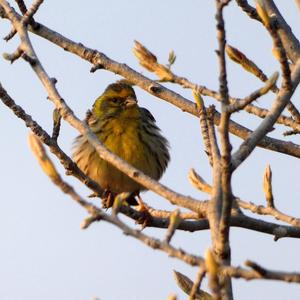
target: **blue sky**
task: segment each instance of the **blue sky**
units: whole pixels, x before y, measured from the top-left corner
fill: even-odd
[[[97,297],[102,300],[130,299],[134,300],[166,299],[168,294],[175,293],[182,299],[187,299],[176,285],[172,273],[173,268],[194,279],[197,270],[167,256],[163,253],[150,249],[133,239],[125,236],[117,229],[103,222],[95,224],[85,231],[80,229],[80,224],[86,216],[85,212],[57,189],[42,172],[28,147],[27,138],[28,130],[7,108],[0,104],[1,152],[0,156],[2,197],[0,203],[0,233],[1,239],[0,262],[0,298],[6,300],[33,299],[70,299],[79,300]],[[139,66],[132,52],[133,41],[138,40],[155,53],[161,62],[167,62],[169,51],[173,49],[178,57],[173,68],[174,72],[195,82],[214,89],[218,89],[218,67],[216,54],[215,13],[214,1],[208,0],[173,1],[169,0],[137,1],[77,1],[70,1],[45,1],[36,15],[37,20],[67,37],[103,52],[111,58],[129,65],[149,77],[155,78]],[[197,119],[181,111],[175,107],[136,88],[140,105],[148,108],[155,117],[164,134],[170,140],[172,161],[162,181],[175,190],[202,199],[207,199],[207,195],[198,192],[188,183],[187,174],[191,167],[195,168],[207,181],[211,183],[211,172],[203,148]],[[91,74],[89,64],[38,37],[31,35],[35,49],[48,73],[58,80],[57,86],[61,94],[77,115],[82,118],[105,87],[120,78],[109,72],[101,71]],[[259,204],[264,204],[262,185],[263,170],[270,163],[273,171],[275,200],[279,209],[299,217],[299,205],[298,160],[294,158],[257,148],[247,161],[238,169],[233,178],[233,192],[241,198]],[[246,259],[254,260],[269,268],[290,271],[299,271],[299,240],[285,239],[274,242],[271,236],[245,230],[233,228],[231,232],[233,265],[242,265]],[[11,65],[6,61],[0,60],[1,75],[0,81],[12,97],[47,130],[51,130],[53,105],[46,98],[47,94],[27,63],[20,60]],[[260,24],[251,20],[238,9],[234,1],[225,12],[228,42],[248,55],[269,75],[280,68],[271,54],[272,41]],[[234,291],[236,299],[265,299],[266,295],[273,299],[295,299],[300,291],[299,285],[274,282],[234,280]],[[228,74],[230,94],[237,97],[245,96],[262,85],[257,79],[246,73],[238,66],[228,61]],[[209,231],[193,233],[177,232],[173,240],[174,244],[202,256],[210,244]],[[299,13],[293,1],[276,1],[298,37],[300,29],[298,25]],[[59,143],[66,152],[70,154],[72,141],[77,134],[68,124],[63,123]],[[233,118],[253,130],[259,124],[260,120],[241,111]],[[174,208],[156,195],[147,191],[143,197],[151,205],[158,208]],[[13,52],[18,44],[18,37],[8,43],[1,42],[1,52]],[[90,192],[75,179],[64,176],[84,197]],[[166,85],[192,100],[191,92],[170,84]],[[5,36],[10,30],[9,22],[1,21],[0,36]],[[258,105],[269,107],[274,97],[270,95],[259,100]],[[162,230],[145,229],[145,233],[159,237],[165,236]],[[240,139],[232,137],[234,149],[241,143]],[[298,104],[299,92],[292,99]],[[299,141],[297,136],[286,140]],[[212,99],[206,98],[207,103],[215,103]],[[60,173],[65,173],[57,162]],[[271,135],[283,138],[276,132]]]

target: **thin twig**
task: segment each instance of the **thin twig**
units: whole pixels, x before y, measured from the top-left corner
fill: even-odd
[[[262,205],[256,205],[253,203],[244,201],[238,198],[237,199],[238,203],[241,208],[246,209],[254,213],[261,215],[265,215],[272,216],[276,219],[278,220],[294,226],[300,227],[300,218],[293,217],[283,213],[277,209],[273,207],[270,206],[266,207]]]
[[[288,282],[295,282],[300,283],[300,278],[299,273],[290,273],[278,271],[273,271],[263,268],[257,264],[251,262],[250,265],[248,261],[248,265],[252,267],[254,269],[252,270],[247,270],[237,267],[226,267],[222,268],[222,272],[228,275],[229,276],[236,278],[243,278],[247,280],[261,279],[278,280]]]
[[[23,15],[27,12],[27,8],[23,0],[15,0],[15,1],[17,4],[20,10]]]
[[[44,0],[35,0],[33,4],[31,6],[26,12],[24,15],[22,20],[23,24],[27,25],[32,19],[34,15],[37,11]]]
[[[33,27],[37,27],[37,25],[34,20],[33,17],[34,15],[37,11],[39,7],[43,2],[45,0],[36,0],[29,9],[28,11],[23,0],[16,0],[16,2],[18,5],[23,15],[22,22],[26,25],[30,22]],[[12,29],[4,38],[5,41],[8,41],[14,37],[17,32],[15,28],[12,28]]]
[[[245,107],[262,96],[269,92],[276,83],[276,81],[279,75],[277,71],[276,73],[273,74],[263,87],[253,92],[248,96],[243,99],[239,102],[236,102],[232,104],[228,107],[228,111],[232,113],[237,112],[240,110],[244,109]]]
[[[247,0],[236,0],[237,3],[246,14],[251,18],[260,22],[262,21],[257,13],[256,9],[249,5]]]
[[[197,273],[196,278],[191,289],[190,295],[189,296],[189,300],[196,300],[196,295],[197,293],[200,294],[199,288],[200,290],[201,283],[205,275],[205,268],[202,266],[200,266]]]

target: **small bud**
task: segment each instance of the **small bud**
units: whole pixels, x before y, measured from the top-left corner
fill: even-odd
[[[176,209],[171,213],[170,218],[170,227],[175,228],[177,228],[179,225],[181,221],[180,212],[180,210],[179,209]]]
[[[244,54],[239,50],[227,44],[225,49],[227,54],[230,59],[239,64],[247,71],[251,73],[260,78],[261,77],[263,73],[261,69],[252,61]]]
[[[133,48],[133,52],[139,61],[140,65],[148,70],[148,71],[153,72],[158,76],[161,81],[171,81],[173,77],[173,76],[168,67],[158,63],[157,58],[154,54],[147,49],[147,48],[137,41],[135,41],[135,47]],[[175,61],[174,57],[170,57],[174,60]]]
[[[281,54],[280,56],[280,52],[278,48],[279,47],[274,46],[272,49],[272,53],[275,58],[275,59],[280,60]]]
[[[269,164],[265,169],[263,181],[263,187],[268,207],[274,207],[274,202],[272,190],[272,172]]]
[[[176,56],[174,51],[172,49],[169,54],[168,60],[169,66],[168,64],[169,68],[174,64],[176,60]]]
[[[188,177],[189,180],[192,185],[196,188],[203,192],[210,194],[212,194],[212,188],[197,172],[193,169],[192,168],[189,172]]]
[[[2,56],[5,60],[10,60],[11,56],[9,53],[3,53]]]
[[[195,90],[193,90],[193,96],[196,102],[196,103],[198,110],[202,110],[204,106],[204,102],[202,97],[200,93]]]
[[[207,249],[205,255],[205,259],[207,271],[210,275],[215,276],[218,274],[218,270],[219,268],[218,264],[215,259],[213,252],[209,249]]]
[[[35,135],[33,134],[29,134],[28,141],[29,141],[29,145],[33,153],[36,157],[43,170],[46,174],[48,176],[54,181],[58,181],[60,180],[60,176],[51,160],[49,158],[42,143],[39,138]]]
[[[169,295],[167,300],[177,300],[177,296],[175,294],[171,294]]]
[[[135,45],[134,49],[133,47],[133,52],[139,61],[140,64],[149,71],[152,72],[154,72],[156,68],[157,63],[157,59],[155,55],[153,54],[145,47],[140,43],[138,41],[134,41]]]
[[[114,214],[116,215],[119,211],[120,207],[124,204],[125,200],[129,198],[128,197],[132,194],[128,192],[124,192],[122,193],[121,193],[116,196],[114,200],[112,209]]]
[[[53,111],[53,120],[56,125],[60,120],[61,118],[61,116],[58,109],[56,107]]]
[[[175,280],[177,284],[185,293],[189,295],[193,285],[193,281],[188,278],[188,277],[183,274],[179,272],[174,270],[174,274]]]
[[[179,272],[174,270],[174,274],[175,280],[177,284],[181,289],[184,292],[188,295],[190,295],[191,292],[193,287],[193,281],[183,274]],[[211,300],[213,299],[212,296],[203,290],[202,289],[198,289],[196,292],[194,299],[197,300]]]

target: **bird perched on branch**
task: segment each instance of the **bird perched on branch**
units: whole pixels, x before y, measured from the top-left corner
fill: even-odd
[[[150,112],[146,109],[138,106],[136,95],[132,87],[127,83],[120,81],[108,86],[102,95],[97,98],[89,115],[86,120],[89,126],[103,144],[111,151],[129,163],[149,176],[156,180],[160,179],[166,168],[170,159],[168,142],[161,134],[160,130],[157,126],[154,118]],[[134,203],[134,196],[138,195],[140,191],[146,190],[144,187],[123,173],[106,161],[100,158],[93,146],[90,144],[85,136],[80,135],[76,139],[74,144],[73,155],[74,160],[82,171],[96,182],[111,195],[110,199],[113,199],[116,194],[123,192],[128,192],[132,195],[130,204]],[[108,208],[112,203],[104,205]]]

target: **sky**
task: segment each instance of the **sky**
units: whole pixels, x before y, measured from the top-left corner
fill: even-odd
[[[86,230],[80,229],[80,224],[87,215],[85,211],[55,187],[43,173],[28,146],[27,138],[29,130],[0,102],[0,129],[2,133],[0,163],[1,168],[0,233],[1,240],[0,255],[0,299],[6,300],[39,299],[47,300],[56,299],[90,300],[96,297],[102,300],[115,300],[119,299],[138,300],[166,299],[170,293],[177,294],[179,300],[188,299],[176,285],[172,274],[175,269],[194,279],[198,270],[160,252],[150,249],[138,241],[123,235],[120,230],[104,222],[94,224]],[[134,40],[138,40],[155,53],[162,63],[167,63],[169,50],[174,50],[177,56],[173,70],[176,74],[213,89],[218,89],[218,64],[215,50],[217,46],[215,28],[215,3],[210,0],[120,1],[80,1],[44,1],[35,18],[40,22],[73,40],[100,51],[119,62],[123,62],[152,79],[156,77],[140,67],[132,52]],[[204,151],[197,119],[162,100],[149,95],[139,88],[135,88],[140,104],[151,111],[171,146],[171,162],[161,182],[177,191],[204,200],[208,196],[192,188],[187,178],[188,172],[193,166],[202,177],[211,183],[211,171]],[[62,96],[80,118],[84,118],[86,112],[108,84],[121,78],[107,71],[89,72],[91,65],[41,38],[31,34],[30,38],[41,61],[50,76],[58,79],[57,88]],[[234,175],[232,185],[234,194],[245,200],[265,205],[262,187],[262,180],[265,167],[269,163],[273,171],[274,194],[277,207],[284,212],[299,217],[300,206],[298,176],[300,165],[296,158],[257,148],[245,163],[241,165]],[[232,264],[241,266],[247,258],[273,270],[300,271],[299,242],[295,239],[284,239],[274,242],[271,236],[239,228],[232,228],[230,235],[232,248]],[[19,59],[12,65],[0,58],[0,82],[14,100],[47,130],[51,133],[53,104],[46,99],[47,95],[41,84],[27,63]],[[228,43],[237,47],[251,58],[269,75],[278,70],[279,66],[271,53],[272,45],[271,39],[261,25],[250,19],[232,2],[225,12]],[[236,299],[282,299],[297,299],[300,293],[300,285],[270,281],[246,281],[240,279],[232,281]],[[228,77],[230,96],[244,97],[263,84],[233,63],[228,61]],[[202,256],[211,243],[208,230],[193,233],[176,232],[171,244]],[[299,13],[293,1],[276,1],[296,35],[300,37]],[[59,143],[66,153],[71,153],[72,141],[78,134],[71,126],[63,122]],[[165,200],[150,192],[146,192],[142,198],[152,206],[158,208],[174,209]],[[233,119],[254,130],[262,120],[240,111]],[[65,179],[85,198],[91,192],[75,179],[64,175],[64,170],[53,156],[58,169]],[[8,43],[0,41],[1,53],[14,51],[20,42],[16,37]],[[282,137],[283,127],[276,126],[277,130],[270,135],[299,143],[299,137]],[[165,85],[191,100],[191,92],[171,84]],[[258,100],[259,105],[269,108],[274,98],[271,94]],[[164,230],[147,228],[144,233],[160,238],[164,236]],[[4,37],[10,30],[9,22],[1,20],[0,36]],[[231,141],[235,151],[240,144],[241,140],[231,135]],[[300,94],[296,92],[292,100],[297,105]],[[206,104],[217,104],[213,99],[205,98]],[[139,228],[135,223],[123,217],[133,228]],[[204,279],[203,288],[207,290],[207,283]]]

